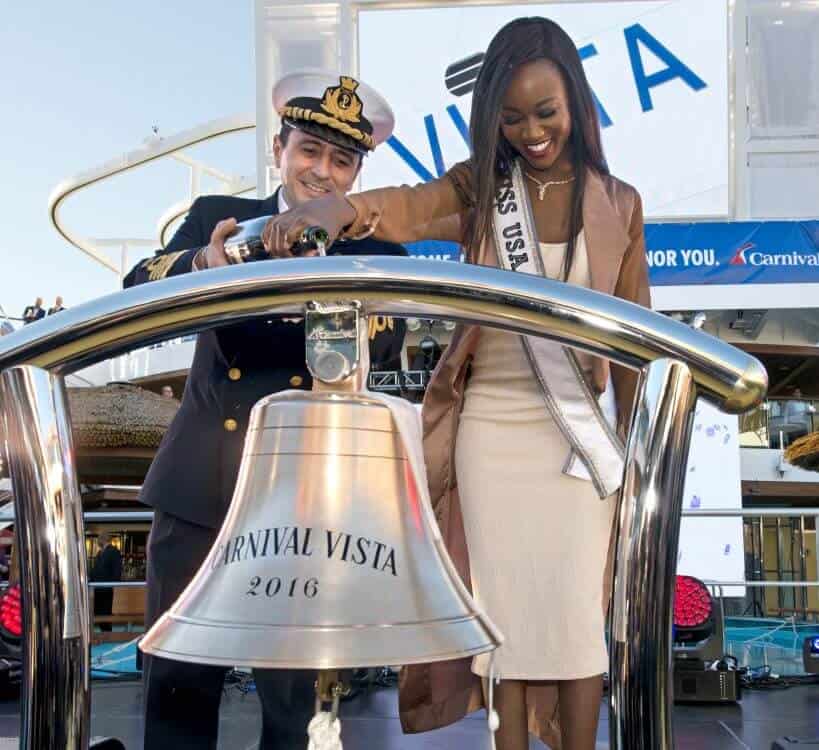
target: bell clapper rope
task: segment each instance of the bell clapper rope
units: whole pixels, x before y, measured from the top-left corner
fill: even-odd
[[[500,718],[498,713],[494,706],[494,688],[495,684],[500,684],[501,678],[495,676],[495,655],[493,651],[490,657],[489,669],[488,688],[487,722],[490,733],[492,750],[496,750],[495,735],[500,726]]]
[[[316,702],[315,715],[308,725],[308,750],[343,750],[341,739],[341,725],[338,717],[340,698],[347,693],[348,689],[340,680],[338,672],[333,670],[325,670],[319,672],[316,684]],[[322,706],[326,703],[331,703],[331,711],[324,711]]]

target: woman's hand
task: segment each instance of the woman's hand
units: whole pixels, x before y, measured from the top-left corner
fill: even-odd
[[[262,242],[271,257],[293,257],[292,247],[300,238],[303,230],[316,225],[326,230],[329,236],[329,244],[332,244],[348,225],[356,220],[356,212],[350,203],[342,196],[328,195],[328,196],[312,200],[300,206],[273,217],[266,225],[262,232]]]

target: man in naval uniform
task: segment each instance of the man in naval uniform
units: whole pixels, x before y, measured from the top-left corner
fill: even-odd
[[[272,317],[200,333],[180,408],[163,440],[145,480],[140,499],[156,509],[148,546],[146,627],[151,625],[179,596],[209,552],[226,513],[234,488],[251,407],[263,396],[288,388],[311,389],[312,383],[305,364],[304,323]],[[374,90],[348,76],[308,73],[286,76],[273,87],[273,103],[283,122],[274,142],[274,154],[283,185],[264,201],[224,196],[203,196],[194,201],[186,218],[166,248],[138,264],[123,280],[126,287],[175,275],[229,264],[223,244],[240,221],[277,213],[332,191],[343,195],[351,189],[366,154],[391,135],[394,119],[388,104]],[[145,656],[144,665],[145,750],[216,749],[219,707],[226,669]],[[305,750],[307,726],[314,709],[314,672],[301,670],[255,670],[263,717],[261,750]],[[405,328],[402,321],[382,318],[371,323],[370,350],[373,367],[398,369]],[[368,239],[334,243],[329,255],[407,255],[403,246]]]

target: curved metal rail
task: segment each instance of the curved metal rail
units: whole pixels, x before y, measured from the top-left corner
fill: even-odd
[[[537,277],[487,268],[409,259],[365,257],[328,257],[250,264],[175,277],[105,297],[42,320],[0,340],[0,399],[7,437],[23,436],[37,410],[27,394],[51,393],[47,419],[39,419],[36,432],[52,429],[51,455],[63,455],[62,477],[73,476],[70,432],[48,426],[65,420],[62,375],[147,343],[253,317],[275,314],[300,314],[306,300],[360,299],[366,312],[400,316],[449,318],[549,338],[643,371],[628,443],[621,499],[612,616],[611,673],[611,747],[632,750],[672,749],[670,645],[672,602],[684,474],[696,398],[703,395],[727,412],[744,412],[763,400],[768,379],[760,362],[716,338],[645,309],[604,294]],[[81,682],[88,670],[75,662],[87,649],[67,641],[60,626],[85,579],[84,556],[74,570],[66,561],[64,550],[76,542],[76,528],[18,528],[43,551],[60,596],[46,602],[45,587],[32,584],[45,570],[24,571],[24,612],[47,612],[54,626],[27,631],[28,651],[53,649],[53,639],[64,637],[64,657],[49,674],[27,671],[25,706],[54,705],[68,673]],[[38,517],[23,509],[79,497],[74,491],[41,493],[36,489],[54,482],[54,471],[31,446],[10,441],[9,460],[21,522]],[[24,738],[23,747],[85,748],[83,727],[60,727],[38,734],[39,746]],[[80,705],[53,724],[81,723],[88,712]]]
[[[0,339],[0,370],[19,364],[31,364],[63,374],[155,340],[192,333],[220,323],[273,314],[299,314],[305,300],[360,299],[368,313],[414,317],[442,317],[551,338],[638,369],[661,357],[680,359],[688,365],[702,394],[728,413],[744,412],[761,402],[768,384],[765,370],[756,359],[718,339],[636,305],[594,291],[528,275],[475,266],[411,259],[368,257],[318,259],[298,259],[230,267],[174,277],[109,295],[49,317]]]
[[[63,180],[54,189],[48,199],[49,218],[56,231],[68,242],[107,268],[115,273],[124,273],[101,250],[101,241],[86,237],[68,229],[61,218],[62,204],[73,194],[123,173],[163,157],[175,155],[183,161],[192,162],[178,153],[182,149],[229,134],[255,129],[255,117],[248,115],[234,115],[215,120],[163,139],[157,139],[104,164]],[[254,188],[245,181],[231,192],[227,183],[224,188],[233,194]],[[160,224],[160,234],[164,236],[164,231],[173,219],[173,215],[164,215],[165,224]],[[141,241],[137,243],[155,248],[155,244]],[[188,206],[177,215],[187,211]],[[127,244],[135,244],[134,239]],[[216,170],[207,170],[214,174]]]

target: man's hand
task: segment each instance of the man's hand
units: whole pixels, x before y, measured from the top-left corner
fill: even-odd
[[[204,268],[214,268],[229,265],[230,263],[225,252],[225,240],[235,232],[237,227],[237,222],[235,218],[228,218],[217,223],[212,232],[209,244],[204,252]]]
[[[335,241],[345,228],[357,218],[354,208],[343,196],[329,195],[308,202],[300,206],[273,217],[266,225],[262,233],[262,242],[271,257],[293,257],[292,247],[300,238],[303,231],[311,226],[319,226],[326,230],[329,236],[329,244]],[[306,255],[316,255],[315,250]]]

